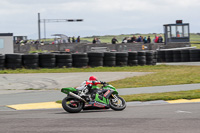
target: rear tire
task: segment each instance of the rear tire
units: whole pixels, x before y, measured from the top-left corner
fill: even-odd
[[[70,113],[78,113],[82,110],[84,103],[81,101],[75,98],[69,97],[65,97],[62,101],[62,106],[64,110]],[[75,103],[70,103],[73,102]]]
[[[121,111],[125,109],[126,107],[126,103],[124,99],[117,95],[115,95],[118,99],[119,100],[114,102],[114,98],[112,96],[109,98],[109,102],[110,108],[116,111]]]

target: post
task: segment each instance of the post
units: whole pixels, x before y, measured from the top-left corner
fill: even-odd
[[[46,29],[45,18],[44,21],[44,39],[46,42]]]
[[[38,38],[39,44],[41,39],[40,30],[40,13],[38,13]]]

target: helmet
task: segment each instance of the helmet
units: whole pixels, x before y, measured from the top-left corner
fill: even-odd
[[[94,76],[90,76],[89,81],[96,81],[98,79]]]

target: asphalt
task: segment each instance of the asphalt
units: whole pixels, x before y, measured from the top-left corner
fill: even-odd
[[[51,89],[69,87],[75,86],[79,86],[83,81],[87,80],[91,76],[95,76],[100,80],[102,80],[108,82],[136,76],[141,76],[152,73],[153,72],[80,72],[78,73],[45,73],[25,74],[0,74],[0,94],[4,93],[5,94],[7,89],[8,90],[14,90],[21,91],[21,92],[26,89],[47,89],[45,90]],[[8,93],[17,92],[15,91],[11,91]]]
[[[173,62],[169,63],[157,63],[157,65],[163,65],[161,64],[170,65],[182,65],[195,66],[200,66],[200,62]]]
[[[76,132],[85,133],[100,133],[104,132],[117,133],[171,133],[199,133],[200,129],[199,122],[200,124],[200,103],[191,103],[187,104],[168,104],[145,106],[128,106],[124,111],[102,110],[93,110],[83,111],[79,113],[75,114],[70,114],[61,109],[38,110],[18,111],[0,111],[0,131],[3,133],[53,133],[78,133]]]
[[[134,88],[130,88],[118,89],[119,94],[122,95],[138,94],[149,93],[160,93],[167,92],[180,91],[184,91],[191,90],[200,89],[200,83],[196,84],[188,84],[176,85],[160,86],[146,87]]]
[[[19,93],[3,94],[0,95],[0,111],[5,110],[11,110],[13,109],[9,108],[5,106],[7,105],[23,104],[34,103],[49,102],[53,102],[58,100],[62,100],[66,95],[65,94],[60,92],[60,90],[46,90],[30,91],[26,90],[26,92]],[[122,95],[138,94],[149,93],[160,93],[165,92],[180,91],[191,90],[200,89],[200,84],[185,84],[183,85],[176,85],[162,86],[146,87],[136,88],[132,88],[118,89],[119,94]],[[154,103],[159,104],[157,103],[163,104],[167,103],[166,101],[158,100],[159,101],[141,102],[131,102],[127,104],[130,105],[139,105],[156,104]]]

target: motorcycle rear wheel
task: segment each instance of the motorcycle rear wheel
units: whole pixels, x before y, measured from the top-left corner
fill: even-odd
[[[84,105],[85,104],[81,101],[75,98],[71,97],[65,97],[62,101],[62,106],[64,110],[70,113],[79,113],[82,109]]]
[[[121,111],[125,109],[126,107],[126,103],[124,99],[117,95],[114,96],[118,99],[117,100],[111,95],[110,99],[109,97],[109,102],[110,108],[116,111]]]

